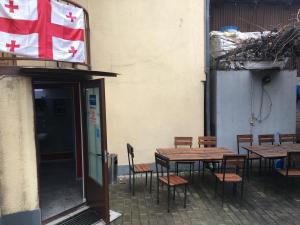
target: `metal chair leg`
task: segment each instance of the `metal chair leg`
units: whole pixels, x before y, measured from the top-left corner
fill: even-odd
[[[174,186],[173,189],[173,200],[175,200],[175,194],[176,186]]]
[[[192,174],[192,164],[190,162],[190,167],[189,176],[191,180]]]
[[[152,193],[152,174],[153,172],[151,170],[150,175],[150,193]]]
[[[148,174],[148,172],[146,172],[146,182],[145,186],[147,186]]]
[[[266,175],[268,171],[267,168],[267,159],[264,159],[264,171],[265,175]]]
[[[176,161],[176,175],[178,176],[179,171],[178,168],[178,163]]]
[[[192,178],[191,176],[192,180],[192,184],[194,181],[194,162],[192,165]]]
[[[135,174],[133,171],[133,184],[132,188],[133,192],[132,190],[133,197],[135,194]]]
[[[217,194],[218,182],[218,178],[216,177],[215,190],[215,198]]]
[[[244,187],[244,181],[242,181],[241,186],[241,199],[243,199],[243,195]]]
[[[233,195],[236,195],[237,189],[237,187],[236,183],[233,183]]]
[[[157,180],[157,204],[159,204],[159,180]]]
[[[132,187],[131,189],[131,170],[129,170],[129,189],[131,192]]]
[[[167,202],[168,200],[167,204],[168,206],[167,205],[168,209],[168,213],[170,210],[169,211],[170,203],[170,185],[168,185],[168,198]]]
[[[262,170],[262,158],[260,156],[259,161],[259,173],[261,176]]]
[[[187,184],[185,184],[184,193],[184,208],[186,208],[186,204],[187,194]]]
[[[225,182],[222,182],[222,205],[223,207],[224,200],[225,186]]]

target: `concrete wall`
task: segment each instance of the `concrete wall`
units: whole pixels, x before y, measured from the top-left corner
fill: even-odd
[[[34,210],[38,208],[37,168],[36,167],[36,155],[34,133],[34,124],[31,79],[30,78],[18,77],[10,77],[0,76],[0,163],[0,214],[5,215],[17,212]]]
[[[218,146],[226,147],[237,150],[236,143],[236,134],[253,134],[255,143],[257,143],[257,134],[292,133],[296,133],[296,77],[297,71],[278,71],[266,70],[261,72],[241,71],[215,71],[213,75],[214,89],[214,110],[216,121],[216,131]],[[271,112],[268,118],[260,122],[259,119],[254,121],[254,126],[250,126],[251,116],[251,110],[255,117],[259,118],[259,114],[261,102],[261,80],[264,75],[271,75],[272,81],[265,85],[265,89],[270,96],[272,103]],[[264,94],[262,112],[262,118],[267,117],[270,107],[270,102],[266,94]]]
[[[121,1],[115,0],[108,1],[100,0],[81,0],[80,3],[86,7],[90,15],[91,32],[92,66],[94,70],[100,70],[116,72],[120,74],[119,78],[106,79],[107,120],[108,134],[108,151],[119,154],[119,164],[127,164],[126,142],[130,143],[135,147],[136,155],[136,162],[154,162],[154,152],[157,147],[166,147],[173,146],[173,138],[177,135],[191,136],[196,137],[203,134],[204,119],[203,92],[203,85],[200,81],[204,79],[204,1],[193,0],[177,1],[167,0],[163,1],[157,0],[150,1],[142,0],[125,0]]]

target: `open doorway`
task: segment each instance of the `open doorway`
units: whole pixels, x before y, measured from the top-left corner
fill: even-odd
[[[73,220],[80,220],[84,221],[87,217],[92,223],[102,220],[109,223],[109,198],[108,181],[107,146],[104,79],[89,80],[59,81],[37,80],[33,80],[34,101],[37,153],[37,160],[39,180],[39,203],[41,211],[43,224],[46,224],[62,220],[69,221],[71,225]]]
[[[81,117],[75,114],[81,113],[76,108],[80,101],[75,87],[71,85],[65,85],[59,86],[52,84],[35,84],[34,89],[36,125],[38,169],[39,177],[39,199],[42,217],[42,221],[46,220],[76,206],[80,205],[85,202],[82,174],[82,156],[80,120]]]

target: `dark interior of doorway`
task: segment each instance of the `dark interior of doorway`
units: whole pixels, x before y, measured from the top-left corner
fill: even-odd
[[[84,201],[83,190],[83,184],[82,180],[78,175],[76,165],[75,123],[80,121],[75,121],[74,110],[74,93],[73,88],[69,87],[49,88],[39,88],[34,88],[35,102],[36,128],[37,136],[39,171],[39,200],[42,216],[42,220],[46,220],[71,208],[78,206]]]

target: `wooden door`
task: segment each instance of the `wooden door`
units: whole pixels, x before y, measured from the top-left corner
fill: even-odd
[[[108,180],[107,146],[106,123],[105,104],[105,100],[104,79],[99,79],[97,80],[91,80],[86,82],[84,86],[83,101],[84,114],[85,134],[85,188],[87,204],[96,210],[105,222],[109,222],[109,203]]]

